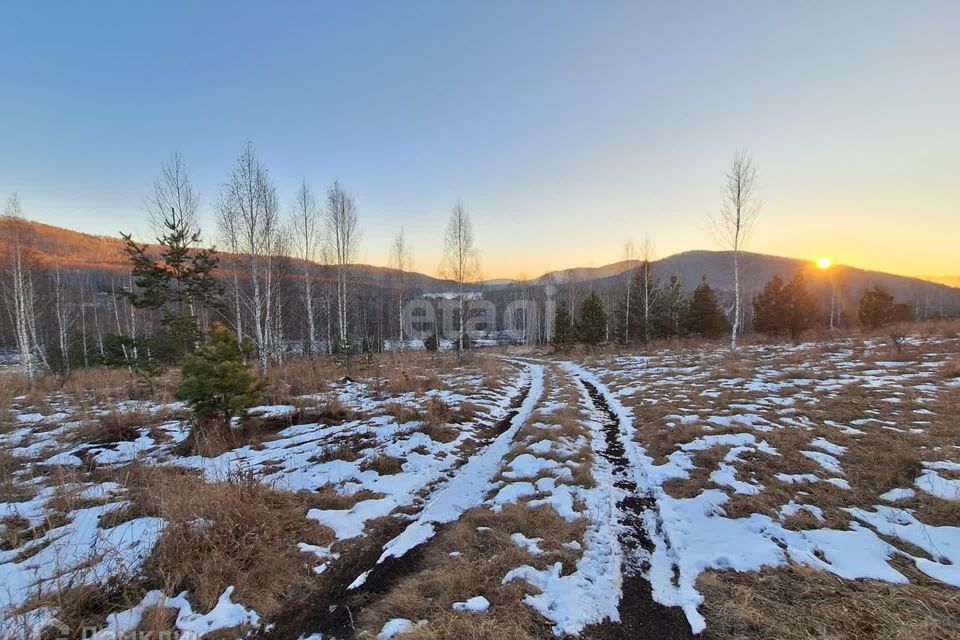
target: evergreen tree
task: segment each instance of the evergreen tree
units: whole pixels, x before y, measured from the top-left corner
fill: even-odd
[[[861,298],[859,304],[858,318],[861,324],[872,329],[877,329],[893,321],[896,314],[896,307],[893,295],[885,288],[879,285],[867,289]]]
[[[817,318],[817,304],[815,298],[807,289],[805,279],[802,273],[797,273],[786,286],[783,290],[785,313],[785,330],[793,341],[798,341],[803,332],[808,330],[816,324]]]
[[[257,376],[247,362],[256,349],[249,337],[239,341],[230,328],[216,322],[211,329],[208,343],[186,357],[183,365],[182,380],[177,392],[177,398],[187,402],[193,410],[199,425],[214,421],[225,427],[229,427],[232,418],[239,415],[258,402],[267,384],[266,380]]]
[[[753,302],[754,315],[753,320],[753,327],[755,331],[771,335],[780,333],[786,325],[786,315],[784,305],[783,282],[779,275],[774,275],[766,284],[761,292],[754,297]]]
[[[159,246],[159,260],[148,254],[148,245],[135,243],[129,234],[121,234],[125,243],[125,250],[132,265],[132,275],[138,290],[125,291],[124,295],[135,308],[160,310],[161,315],[162,337],[170,343],[170,353],[180,356],[191,351],[200,339],[199,314],[202,308],[214,306],[221,291],[220,285],[213,274],[218,264],[218,257],[213,249],[198,248],[202,241],[200,231],[184,216],[171,209],[171,213],[160,221],[161,229],[156,241]]]
[[[581,304],[576,325],[576,334],[579,341],[589,344],[595,345],[605,341],[607,336],[607,313],[600,298],[596,292],[591,292]]]
[[[672,274],[667,285],[658,288],[652,311],[651,322],[651,335],[655,338],[670,338],[679,337],[685,334],[687,329],[684,322],[688,312],[688,302],[683,293],[682,282],[677,274]]]
[[[556,308],[551,343],[556,349],[567,352],[574,341],[574,330],[571,316],[565,300],[560,300]]]
[[[730,330],[730,322],[724,315],[720,307],[719,302],[715,293],[708,283],[705,274],[701,283],[695,290],[691,298],[688,309],[686,325],[689,332],[709,338],[716,338]]]
[[[762,292],[753,299],[754,316],[753,323],[753,330],[771,335],[788,335],[793,340],[798,340],[804,331],[812,327],[816,321],[817,307],[815,299],[808,290],[802,273],[797,273],[786,286],[777,274],[766,284]]]

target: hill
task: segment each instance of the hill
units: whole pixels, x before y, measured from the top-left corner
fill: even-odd
[[[74,269],[104,273],[117,272],[127,272],[129,266],[122,239],[113,237],[93,235],[34,221],[21,221],[20,234],[25,257],[31,264],[40,268],[50,268],[58,265],[63,269]],[[386,285],[396,270],[373,265],[357,264],[351,266],[353,280],[377,286]],[[405,277],[409,287],[431,291],[445,289],[451,286],[449,282],[416,272],[408,272]],[[0,216],[0,238],[11,238],[14,232],[14,222],[10,217]],[[0,241],[0,260],[6,259],[9,243]],[[218,252],[226,264],[236,256],[227,252]],[[300,261],[293,259],[294,269]],[[320,278],[326,276],[320,268]]]
[[[822,300],[828,300],[834,290],[845,308],[852,308],[865,288],[875,285],[885,286],[899,300],[912,303],[919,312],[922,307],[932,313],[960,314],[960,288],[937,282],[840,265],[821,272],[808,261],[756,253],[742,253],[742,287],[748,297],[760,289],[774,274],[788,279],[799,270],[805,272],[811,287]],[[88,234],[37,222],[25,221],[20,229],[28,258],[41,268],[59,265],[63,268],[102,272],[127,272],[127,265],[122,239]],[[713,287],[724,294],[733,290],[732,259],[730,252],[695,250],[672,255],[654,262],[654,273],[663,280],[676,273],[690,292],[705,274]],[[619,261],[599,267],[580,267],[550,272],[527,282],[526,286],[563,285],[571,282],[603,290],[613,290],[623,285],[625,272],[639,262]],[[357,264],[351,266],[351,279],[356,283],[379,287],[389,287],[396,270],[378,266]],[[426,292],[449,291],[454,283],[413,271],[405,276],[410,289]],[[482,284],[483,290],[490,293],[505,292],[519,283],[509,280],[494,280]],[[12,220],[0,216],[0,237],[8,238],[12,232]],[[324,279],[333,275],[329,269],[320,267],[317,278]],[[7,243],[0,243],[0,259],[5,254]],[[233,255],[223,252],[224,263],[229,263]]]

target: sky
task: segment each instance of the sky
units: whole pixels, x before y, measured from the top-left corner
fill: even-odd
[[[147,233],[144,203],[165,159],[181,152],[202,195],[206,236],[216,242],[213,213],[219,186],[249,139],[270,171],[286,213],[303,178],[320,194],[337,178],[356,198],[362,234],[359,261],[386,265],[390,240],[403,227],[418,271],[437,273],[447,216],[459,199],[473,220],[485,278],[535,276],[552,269],[606,264],[622,259],[624,241],[648,238],[657,257],[694,249],[721,249],[709,222],[720,210],[725,173],[736,150],[747,150],[758,170],[762,207],[748,250],[836,262],[909,275],[960,275],[960,2],[589,2],[496,0],[480,2],[6,2],[0,13],[0,197],[18,191],[26,217],[95,234]]]

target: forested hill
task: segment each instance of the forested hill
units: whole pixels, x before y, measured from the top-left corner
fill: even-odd
[[[960,314],[960,288],[920,279],[838,265],[827,271],[818,271],[808,261],[754,253],[743,253],[741,259],[743,287],[748,297],[758,290],[775,274],[788,279],[797,271],[804,271],[811,287],[821,299],[826,299],[834,289],[846,308],[852,307],[867,286],[881,285],[890,290],[898,300],[928,306],[931,312]],[[21,224],[21,239],[30,263],[41,268],[54,267],[104,272],[126,272],[128,267],[121,239],[87,234],[29,220]],[[654,262],[654,274],[663,281],[677,273],[687,291],[692,290],[705,274],[718,292],[732,291],[732,260],[729,251],[687,251]],[[572,282],[579,288],[595,288],[611,291],[623,285],[625,271],[632,265],[622,261],[599,267],[582,267],[548,273],[527,283],[531,285],[555,284],[562,287]],[[391,286],[393,269],[368,265],[353,265],[352,280],[374,286]],[[404,279],[409,289],[427,292],[451,290],[452,283],[424,274],[410,273]],[[11,219],[0,217],[0,238],[12,238],[13,226]],[[518,283],[496,282],[485,287],[491,294],[508,291]],[[0,258],[8,250],[9,242],[0,242]],[[299,272],[294,260],[290,272]],[[325,270],[319,269],[318,277],[325,278]],[[231,254],[223,254],[227,264]]]
[[[88,271],[103,273],[118,272],[127,273],[129,266],[123,242],[119,237],[97,236],[34,221],[20,221],[19,231],[25,258],[32,267],[43,269],[58,266],[62,269]],[[359,264],[352,266],[353,278],[375,286],[387,284],[394,270],[384,267]],[[452,286],[447,282],[421,273],[408,273],[405,277],[406,285],[412,288],[430,291],[442,290]],[[12,238],[14,233],[14,220],[0,215],[0,239]],[[0,260],[5,259],[10,246],[10,242],[0,241]],[[234,257],[230,253],[219,252],[226,264]],[[290,272],[299,272],[296,260],[292,260]],[[323,270],[318,270],[318,277],[324,277]]]

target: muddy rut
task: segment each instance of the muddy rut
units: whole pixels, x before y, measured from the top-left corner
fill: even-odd
[[[588,393],[602,422],[603,434],[606,446],[601,455],[610,463],[614,477],[614,485],[624,493],[616,505],[621,531],[618,536],[624,558],[622,570],[622,594],[618,609],[621,623],[607,622],[587,627],[579,637],[600,640],[676,640],[694,637],[684,614],[680,608],[661,605],[653,599],[651,586],[646,577],[654,545],[646,526],[645,521],[657,522],[654,516],[656,511],[655,498],[637,485],[626,448],[633,445],[621,431],[618,417],[596,385],[585,379],[577,377]]]
[[[272,640],[283,640],[318,633],[324,638],[349,638],[353,636],[357,614],[378,597],[386,593],[398,582],[418,569],[426,544],[421,544],[399,557],[388,557],[378,563],[386,544],[404,531],[419,509],[428,502],[435,490],[446,481],[442,479],[430,487],[424,498],[413,507],[404,511],[410,518],[398,518],[393,515],[368,523],[362,536],[337,547],[340,558],[329,566],[318,581],[316,589],[293,598],[267,629],[261,630],[257,637]],[[530,385],[525,385],[511,400],[508,411],[502,418],[482,429],[471,453],[447,478],[454,476],[469,460],[482,454],[493,441],[509,429],[531,391]],[[436,525],[437,533],[443,531],[443,525]],[[362,580],[362,584],[350,587]]]

